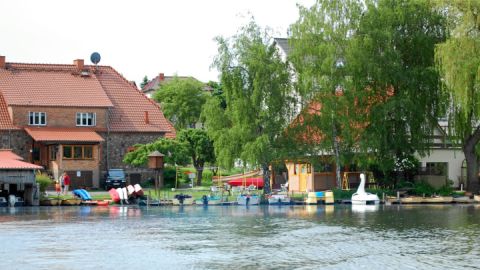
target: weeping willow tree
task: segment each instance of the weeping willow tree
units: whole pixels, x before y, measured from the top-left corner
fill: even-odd
[[[451,99],[451,104],[449,112],[449,123],[454,137],[462,146],[463,151],[465,155],[467,166],[467,190],[475,192],[479,192],[478,169],[478,157],[476,151],[477,144],[480,140],[480,26],[480,1],[476,0],[466,0],[462,1],[444,1],[440,2],[441,10],[449,17],[449,23],[450,35],[446,41],[436,46],[436,59],[443,78],[444,85],[444,89]]]
[[[298,86],[308,103],[316,102],[318,112],[312,115],[309,125],[316,126],[322,135],[312,149],[318,153],[318,148],[327,153],[335,153],[338,167],[350,159],[365,168],[370,164],[377,164],[383,172],[393,171],[400,160],[413,156],[416,151],[422,154],[428,150],[429,140],[442,108],[442,98],[439,86],[439,75],[435,68],[434,53],[435,44],[445,40],[445,30],[443,16],[433,9],[430,1],[389,0],[367,1],[343,0],[336,1],[318,0],[312,8],[300,8],[300,19],[292,27],[292,53],[290,59],[293,63],[298,74]],[[343,91],[343,96],[335,95],[334,91],[340,87]]]
[[[225,99],[223,107],[220,100],[215,98],[209,99],[205,105],[203,111],[208,134],[213,139],[217,162],[224,167],[231,168],[234,164],[235,160],[239,159],[250,165],[263,168],[265,188],[264,193],[270,193],[269,164],[278,157],[278,149],[284,146],[277,142],[277,139],[286,127],[289,107],[290,77],[287,64],[283,62],[267,31],[262,30],[254,21],[240,29],[239,33],[228,40],[222,37],[217,38],[218,46],[218,54],[214,61],[214,65],[220,72],[220,81]]]

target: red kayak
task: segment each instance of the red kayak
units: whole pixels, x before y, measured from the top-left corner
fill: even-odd
[[[255,178],[241,178],[235,179],[228,181],[228,184],[231,186],[248,186],[253,185],[257,187],[258,188],[262,188],[264,187],[264,183],[263,178],[259,177]]]
[[[113,188],[109,190],[109,194],[110,194],[112,200],[116,203],[120,202],[120,197],[117,191],[115,191],[117,190]]]

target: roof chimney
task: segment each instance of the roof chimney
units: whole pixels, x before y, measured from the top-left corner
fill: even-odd
[[[0,56],[0,69],[5,69],[6,65],[5,58],[5,56]]]
[[[76,66],[77,70],[81,70],[79,71],[83,70],[84,66],[84,60],[82,59],[77,59],[75,60],[74,61],[74,65]]]
[[[159,81],[164,81],[165,78],[164,73],[159,73]]]
[[[149,116],[148,111],[145,111],[145,124],[149,124]]]

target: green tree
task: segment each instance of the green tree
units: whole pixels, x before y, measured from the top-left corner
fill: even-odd
[[[215,159],[213,143],[208,136],[206,130],[196,129],[185,129],[180,131],[177,135],[177,139],[185,145],[188,153],[197,172],[197,186],[201,186],[203,172],[205,163],[207,162],[211,163],[215,162]]]
[[[353,0],[341,0],[337,1],[319,0],[310,8],[300,7],[300,17],[296,23],[291,26],[291,45],[292,49],[289,58],[297,73],[297,87],[302,99],[302,107],[306,108],[307,113],[303,114],[303,120],[296,125],[304,128],[297,128],[297,132],[305,133],[304,140],[314,142],[307,151],[315,155],[320,150],[326,150],[334,153],[336,165],[337,186],[341,186],[340,168],[341,164],[341,155],[345,156],[347,152],[351,152],[348,145],[354,136],[350,127],[350,117],[346,114],[337,112],[344,112],[349,103],[345,100],[355,96],[348,73],[350,61],[348,51],[362,11],[359,1]],[[319,132],[309,132],[309,127],[320,127]],[[321,141],[309,136],[321,137]]]
[[[363,15],[352,47],[350,59],[356,59],[352,64],[354,83],[357,90],[363,90],[366,100],[376,100],[368,105],[367,126],[361,138],[361,147],[365,152],[369,149],[375,149],[372,158],[385,173],[394,170],[396,161],[408,159],[416,152],[424,156],[431,147],[431,137],[438,124],[438,118],[444,113],[445,97],[440,90],[440,77],[435,65],[434,49],[436,44],[445,40],[446,36],[446,22],[444,16],[437,10],[433,9],[432,2],[428,0],[381,0],[367,4],[367,10]]]
[[[141,144],[135,145],[135,150],[126,154],[124,157],[123,162],[130,164],[134,166],[145,166],[148,161],[148,155],[154,151],[159,151],[165,155],[164,162],[172,165],[176,164],[180,165],[184,165],[188,164],[190,158],[187,147],[185,144],[176,140],[161,138],[154,142],[146,144]]]
[[[334,1],[320,0],[310,10],[302,8],[300,20],[292,27],[293,39],[292,43],[293,49],[292,61],[299,72],[299,84],[305,97],[309,95],[322,104],[320,111],[315,120],[321,130],[336,130],[343,159],[356,158],[364,169],[369,162],[378,163],[384,172],[394,170],[396,160],[402,160],[417,151],[423,155],[428,148],[430,136],[442,110],[443,99],[439,87],[439,75],[435,68],[434,55],[434,46],[445,39],[445,21],[440,13],[432,9],[430,1],[389,0],[367,1],[362,6],[359,1],[350,0]],[[331,145],[320,145],[324,148],[333,149],[335,142],[335,134],[326,132],[324,142]],[[329,93],[340,86],[344,91],[344,96],[338,97]]]
[[[182,79],[175,77],[173,80],[166,83],[158,90],[154,94],[153,99],[156,101],[161,103],[163,113],[174,125],[176,129],[180,130],[198,122],[200,118],[202,107],[206,100],[206,94],[203,90],[203,83],[200,82],[192,78]]]
[[[144,85],[147,85],[149,81],[147,76],[145,75],[140,85],[141,90],[142,89],[146,86]]]
[[[264,173],[263,177],[265,182],[264,193],[270,193],[269,164],[278,157],[278,149],[283,146],[276,143],[276,139],[286,127],[289,107],[288,93],[291,89],[288,69],[288,65],[282,61],[268,34],[252,21],[241,29],[230,41],[222,37],[217,38],[218,46],[218,54],[214,61],[214,65],[220,72],[220,80],[226,103],[226,109],[222,108],[221,100],[213,98],[208,101],[204,108],[205,122],[209,136],[213,139],[218,163],[224,167],[231,168],[237,158],[253,166],[261,166]]]
[[[451,105],[448,112],[449,122],[455,140],[461,144],[466,159],[467,167],[467,188],[469,191],[478,192],[480,188],[478,178],[478,157],[475,150],[480,140],[480,125],[478,121],[480,118],[480,1],[476,0],[467,0],[463,1],[441,1],[440,9],[445,12],[449,19],[449,25],[450,35],[446,41],[437,45],[435,54],[439,68],[443,77],[444,86],[444,90],[451,100]]]

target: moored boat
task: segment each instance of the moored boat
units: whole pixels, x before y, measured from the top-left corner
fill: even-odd
[[[432,197],[427,197],[423,198],[423,203],[449,203],[453,202],[453,197],[451,196],[436,196]]]
[[[475,202],[473,198],[471,198],[468,196],[461,196],[455,197],[454,195],[453,200],[453,202],[458,203],[473,203]]]
[[[216,196],[218,195],[209,196],[205,195],[200,199],[195,200],[195,204],[198,205],[220,205],[222,204],[222,200],[221,196]]]
[[[352,205],[369,205],[373,204],[375,205],[380,203],[380,201],[379,197],[375,194],[370,194],[372,193],[365,192],[365,174],[361,173],[360,176],[361,181],[356,193],[352,194],[351,201]]]
[[[106,200],[102,200],[104,201],[97,201],[97,206],[108,206],[110,203],[110,201]]]
[[[409,197],[404,197],[400,198],[400,202],[406,204],[412,204],[421,203],[423,202],[423,198],[422,197],[414,196],[407,196]]]
[[[8,206],[8,203],[5,197],[0,197],[0,207],[4,207]]]
[[[74,198],[70,199],[62,199],[61,201],[61,205],[68,206],[74,206],[79,205],[81,204],[81,200],[79,199]]]
[[[237,198],[237,203],[240,205],[259,205],[260,201],[260,197],[258,195],[254,194],[239,194]]]
[[[269,196],[268,197],[268,201],[269,205],[288,205],[292,203],[291,199],[289,198],[287,194],[273,194]]]
[[[25,201],[21,197],[17,197],[14,195],[9,195],[9,205],[12,207],[24,206],[25,205]]]
[[[55,206],[60,205],[61,201],[61,199],[41,199],[39,202],[40,205],[43,206]]]
[[[192,205],[194,201],[194,200],[191,195],[183,194],[176,194],[172,201],[173,205]]]

